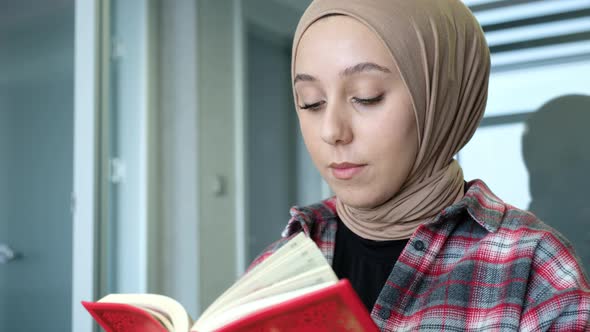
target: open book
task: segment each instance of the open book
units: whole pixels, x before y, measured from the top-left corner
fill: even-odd
[[[340,282],[314,242],[301,233],[292,239],[265,260],[243,276],[208,307],[195,323],[178,302],[166,296],[151,294],[110,294],[95,302],[81,302],[93,317],[107,332],[130,332],[134,331],[151,332],[195,332],[216,331],[220,332],[249,331],[379,331],[361,301],[345,278]]]

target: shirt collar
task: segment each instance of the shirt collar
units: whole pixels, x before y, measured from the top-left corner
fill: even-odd
[[[441,213],[442,216],[447,218],[453,215],[456,215],[466,210],[473,220],[490,232],[496,232],[499,228],[506,212],[506,206],[504,202],[494,194],[482,180],[477,179],[467,183],[468,190],[460,201],[444,209]]]
[[[325,223],[331,219],[335,219],[337,215],[336,208],[336,196],[332,197],[315,204],[303,207],[297,206],[292,207],[290,210],[291,219],[289,221],[282,234],[283,237],[291,235],[299,230],[303,230],[308,237],[313,231],[315,234],[316,227],[321,226],[325,226]]]

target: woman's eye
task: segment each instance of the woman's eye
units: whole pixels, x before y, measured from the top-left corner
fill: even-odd
[[[362,105],[367,106],[374,105],[378,103],[383,100],[385,94],[381,94],[381,95],[371,98],[361,98],[353,97],[352,99],[353,103],[361,104]],[[315,111],[320,109],[325,103],[324,101],[320,101],[319,102],[308,104],[304,104],[298,107],[303,110],[308,110]]]
[[[299,106],[300,109],[305,110],[318,110],[324,103],[325,102],[321,101],[319,102],[318,102],[310,104],[304,104],[301,106]]]
[[[376,104],[383,100],[384,96],[384,94],[381,94],[381,95],[371,98],[366,98],[368,99],[353,97],[352,100],[355,104],[356,103],[367,106]]]

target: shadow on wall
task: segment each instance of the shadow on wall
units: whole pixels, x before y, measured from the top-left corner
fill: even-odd
[[[564,234],[573,245],[586,271],[590,274],[590,96],[580,95],[564,95],[549,101],[527,119],[525,132],[522,144],[524,161],[529,173],[530,191],[532,200],[529,209],[542,220]]]

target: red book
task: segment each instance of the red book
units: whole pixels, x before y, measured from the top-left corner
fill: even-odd
[[[304,331],[308,332],[333,331],[356,331],[379,332],[366,309],[352,288],[348,280],[344,279],[332,285],[254,312],[214,330],[218,332],[252,332],[266,331],[297,332]],[[95,302],[82,302],[86,308],[98,323],[107,332],[170,332],[164,325],[147,311],[137,306],[123,303]]]
[[[202,313],[197,321],[193,322],[180,303],[166,296],[151,294],[111,294],[95,302],[82,302],[85,307],[99,324],[108,332],[157,332],[254,331],[378,331],[369,314],[348,281],[344,279],[339,281],[334,272],[314,242],[301,233],[243,276],[219,297]]]

